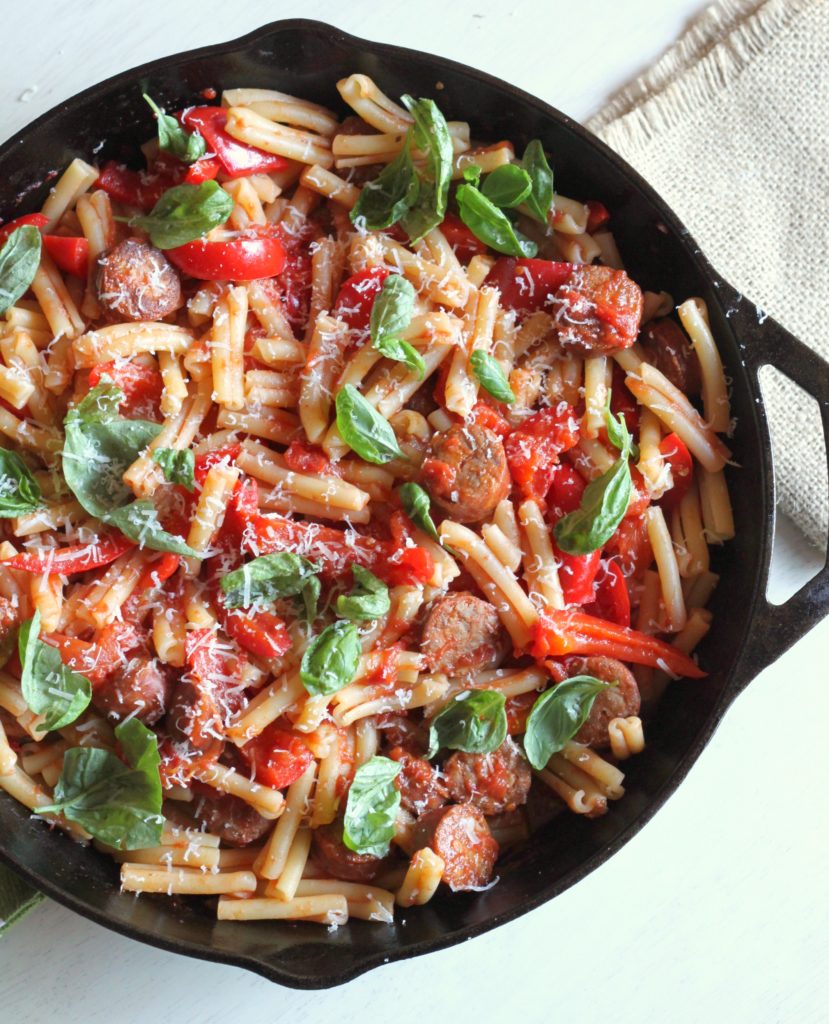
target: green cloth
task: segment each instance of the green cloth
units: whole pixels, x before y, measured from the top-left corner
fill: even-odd
[[[32,888],[16,874],[0,863],[0,937],[4,934],[8,929],[44,898],[43,894]]]

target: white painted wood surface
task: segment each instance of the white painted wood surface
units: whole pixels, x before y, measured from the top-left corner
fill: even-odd
[[[64,1024],[262,1022],[335,1020],[347,1024],[391,1016],[397,1021],[586,1021],[757,1024],[829,1021],[827,826],[829,683],[829,622],[825,622],[753,683],[739,699],[682,787],[660,814],[608,864],[557,900],[512,924],[464,945],[414,961],[388,966],[335,991],[306,993],[284,990],[246,972],[177,957],[122,939],[47,901],[0,942],[0,1020],[28,1024],[59,1017]],[[618,86],[652,62],[703,4],[696,0],[584,0],[576,4],[515,0],[507,4],[386,1],[317,2],[300,9],[266,0],[144,0],[41,0],[4,19],[3,60],[0,64],[0,136],[7,137],[46,109],[110,74],[165,54],[241,35],[265,22],[301,14],[333,22],[355,34],[441,53],[508,79],[583,120]],[[815,559],[790,530],[778,563],[778,588],[789,592]]]

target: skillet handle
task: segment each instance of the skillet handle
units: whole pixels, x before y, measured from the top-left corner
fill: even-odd
[[[751,373],[756,394],[760,395],[758,372],[766,364],[778,369],[818,402],[822,424],[827,462],[829,468],[829,364],[774,320],[754,306],[729,285],[722,281],[718,293],[736,313],[731,322],[746,365]],[[764,592],[759,595],[748,648],[752,653],[752,674],[756,674],[779,657],[829,613],[829,538],[827,538],[827,556],[819,572],[784,603],[776,606],[768,601]]]

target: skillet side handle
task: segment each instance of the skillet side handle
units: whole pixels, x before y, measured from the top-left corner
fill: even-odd
[[[758,372],[766,364],[778,369],[817,401],[821,418],[827,462],[829,468],[829,364],[774,320],[760,311],[728,285],[733,297],[732,304],[738,311],[732,322],[745,362],[753,376],[756,393],[760,394]],[[771,604],[764,593],[759,596],[755,617],[749,641],[755,675],[778,658],[829,613],[829,536],[827,542],[827,556],[820,571],[782,605]]]

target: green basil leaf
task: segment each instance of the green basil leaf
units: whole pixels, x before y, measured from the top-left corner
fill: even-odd
[[[336,396],[336,421],[339,432],[344,442],[360,457],[366,461],[376,464],[383,464],[402,455],[393,430],[387,420],[378,413],[353,385],[346,385]]]
[[[180,246],[200,238],[216,227],[225,223],[233,211],[233,199],[214,179],[196,185],[184,184],[169,189],[162,195],[149,214],[133,217],[129,222],[131,226],[137,226],[149,234],[152,244],[161,249],[168,249]]]
[[[609,392],[605,412],[605,421],[609,440],[620,450],[623,458],[633,457],[638,460],[638,447],[634,442],[628,430],[624,416],[621,412],[617,418],[613,416],[610,406],[611,396]]]
[[[25,294],[32,282],[38,269],[41,255],[41,233],[34,225],[24,225],[14,230],[0,249],[0,314],[4,313],[19,299]]]
[[[318,567],[307,559],[291,552],[279,552],[258,557],[224,576],[220,582],[224,596],[224,603],[228,608],[248,607],[256,603],[271,602],[280,598],[301,595],[310,580],[315,578]]]
[[[344,818],[343,843],[356,853],[380,857],[386,856],[396,830],[396,822],[402,796],[395,785],[395,780],[401,769],[400,763],[381,756],[373,756],[356,770],[348,795]]]
[[[509,404],[515,402],[515,395],[511,388],[508,379],[500,365],[492,355],[482,350],[474,350],[470,357],[470,364],[474,374],[480,385],[497,400]]]
[[[476,187],[478,187],[480,183],[482,172],[482,170],[480,166],[476,164],[469,164],[462,170],[462,176],[465,182],[469,183]]]
[[[40,487],[28,467],[19,455],[15,452],[0,448],[0,518],[7,518],[21,516],[43,507]]]
[[[391,605],[388,587],[381,580],[368,570],[354,563],[352,570],[355,585],[348,595],[340,594],[337,599],[336,606],[337,615],[353,622],[358,622],[375,620],[388,613]]]
[[[166,481],[183,486],[192,494],[195,488],[194,470],[195,466],[195,455],[191,449],[180,450],[171,448],[160,448],[153,451],[152,456],[153,460],[161,466]]]
[[[311,624],[317,619],[319,599],[321,592],[321,585],[319,577],[315,575],[308,577],[299,595],[302,602],[302,614],[306,623]]]
[[[583,675],[567,679],[541,694],[534,704],[527,721],[524,739],[524,748],[530,764],[537,770],[543,769],[553,754],[561,750],[576,734],[588,718],[596,697],[604,690],[616,685],[603,682],[591,676]]]
[[[415,482],[407,482],[400,486],[398,491],[404,510],[410,519],[421,529],[440,544],[440,539],[437,529],[430,513],[431,500],[428,494],[424,488]]]
[[[135,717],[117,725],[115,735],[128,762],[128,766],[113,754],[100,748],[71,748],[65,753],[62,771],[55,788],[55,803],[35,810],[39,814],[61,814],[80,825],[104,844],[123,850],[140,849],[159,845],[164,820],[161,814],[162,790],[159,773],[160,760],[156,735]]]
[[[422,377],[425,373],[425,364],[421,355],[410,343],[397,336],[410,325],[414,308],[415,292],[411,283],[400,275],[394,274],[386,278],[380,292],[372,306],[370,322],[370,336],[373,347],[387,357],[397,361],[403,362]]]
[[[337,621],[323,630],[307,647],[301,662],[300,676],[306,691],[312,695],[333,694],[349,684],[356,674],[361,654],[361,646],[358,631],[351,622]]]
[[[508,725],[505,707],[505,697],[502,692],[491,690],[470,690],[456,695],[435,717],[430,724],[428,758],[433,758],[442,747],[470,753],[489,753],[499,748],[506,738]]]
[[[375,178],[363,186],[359,199],[350,213],[351,220],[358,229],[373,231],[384,230],[400,220],[416,201],[420,190],[420,180],[412,163],[408,133],[402,152]]]
[[[487,176],[481,189],[482,193],[496,206],[502,208],[510,208],[518,206],[530,196],[532,189],[532,182],[528,173],[516,164],[506,164],[497,168]]]
[[[409,133],[412,144],[426,155],[426,166],[421,176],[420,185],[416,199],[401,219],[402,226],[409,236],[410,243],[415,243],[443,221],[446,212],[449,188],[452,176],[454,160],[453,144],[446,120],[434,101],[422,98],[417,100],[405,94],[401,100],[413,117],[415,123]]]
[[[20,626],[18,637],[18,652],[22,668],[21,677],[21,690],[26,703],[35,714],[45,716],[43,732],[60,729],[76,720],[89,704],[92,690],[89,679],[65,666],[57,649],[39,639],[41,614],[36,610],[34,616]]]
[[[627,458],[625,453],[613,466],[587,486],[578,509],[565,515],[555,526],[554,535],[559,548],[568,554],[581,555],[588,554],[601,548],[613,535],[627,511],[632,491],[632,481]]]
[[[176,118],[163,112],[145,92],[143,97],[150,107],[156,117],[159,147],[163,151],[169,153],[179,160],[185,163],[192,163],[203,157],[206,151],[206,145],[204,139],[198,132],[190,133],[183,128]]]
[[[549,211],[553,203],[554,185],[553,173],[546,158],[542,144],[539,139],[534,139],[526,146],[522,160],[522,166],[529,176],[532,184],[531,192],[523,202],[527,210],[532,217],[543,224],[547,224]]]
[[[160,525],[155,508],[149,500],[131,501],[133,494],[122,479],[124,472],[160,432],[160,425],[149,421],[124,419],[118,416],[118,407],[124,393],[112,384],[102,381],[75,407],[69,410],[64,421],[65,439],[62,455],[62,468],[66,484],[84,509],[91,515],[120,530],[131,539],[152,549],[194,557],[198,554],[178,537],[164,531]]]
[[[499,252],[518,257],[534,257],[537,252],[537,244],[518,233],[507,216],[476,188],[468,184],[457,187],[456,197],[461,218],[474,235],[487,245]]]

